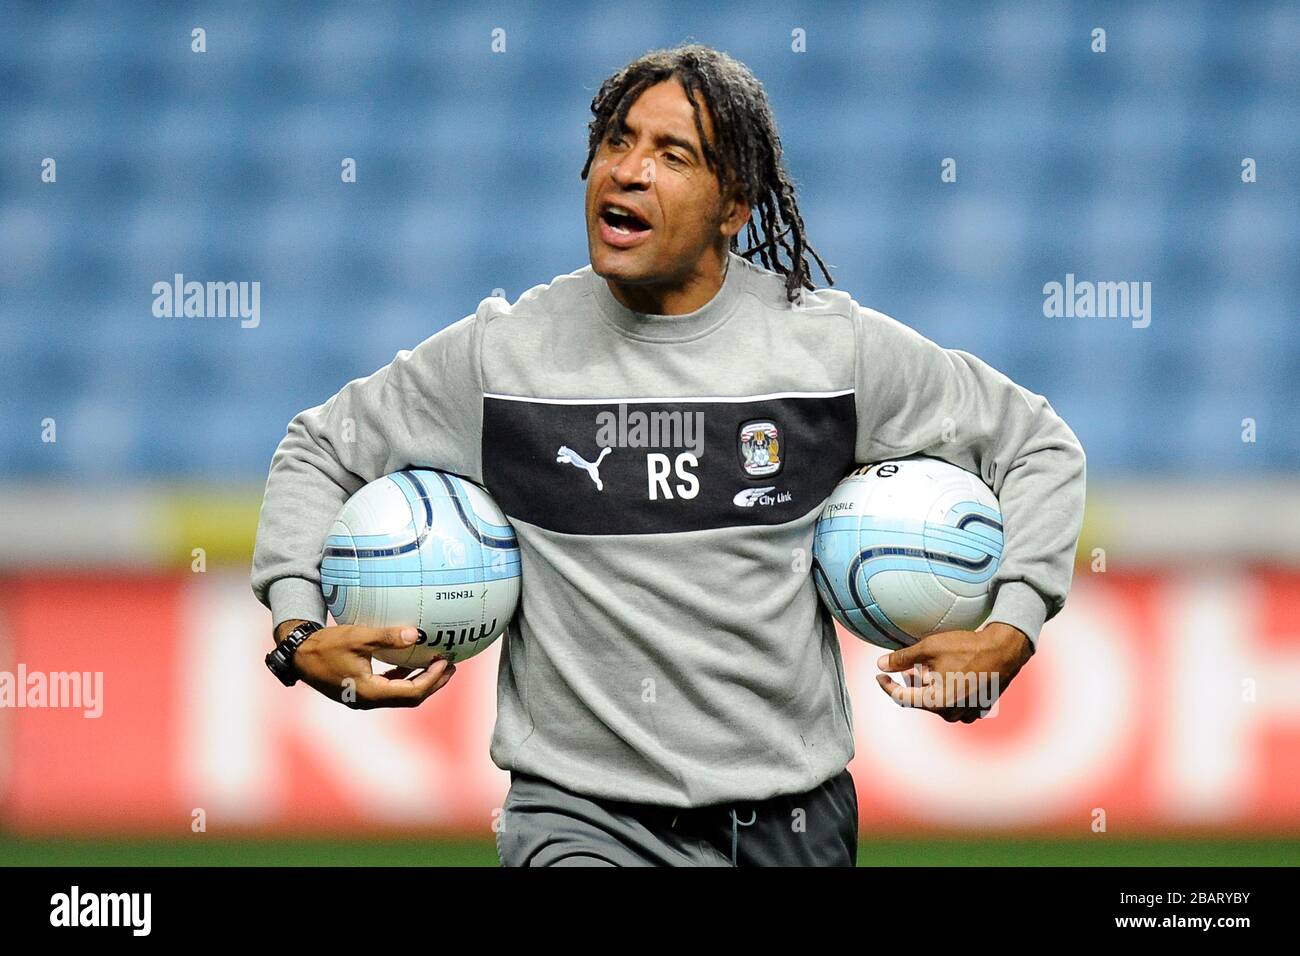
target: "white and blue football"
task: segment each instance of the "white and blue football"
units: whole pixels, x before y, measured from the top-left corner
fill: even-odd
[[[320,569],[321,586],[330,612],[337,624],[377,627],[414,626],[420,631],[419,641],[409,649],[376,652],[377,659],[404,667],[424,667],[437,658],[460,662],[484,650],[504,632],[518,605],[521,583],[521,561],[515,533],[497,504],[481,487],[454,475],[427,469],[407,469],[381,478],[362,487],[344,504],[325,542]]]
[[[812,574],[822,601],[841,625],[863,640],[890,650],[910,645],[926,635],[948,630],[974,629],[986,619],[992,608],[991,582],[1000,562],[1003,540],[1002,518],[997,498],[978,476],[941,460],[924,456],[915,456],[860,467],[841,481],[824,505],[815,530]]]

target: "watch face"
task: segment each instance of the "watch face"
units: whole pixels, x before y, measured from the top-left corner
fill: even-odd
[[[292,657],[303,642],[323,626],[311,622],[304,622],[291,630],[265,658],[267,666],[285,686],[293,686],[298,680],[298,676],[292,662]]]
[[[290,652],[283,646],[285,642],[283,642],[268,654],[265,659],[266,665],[278,679],[287,686],[291,686],[298,679],[290,662]],[[290,639],[286,638],[286,642]]]

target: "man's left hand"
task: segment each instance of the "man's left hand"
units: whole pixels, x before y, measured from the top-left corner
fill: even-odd
[[[876,675],[879,686],[899,704],[937,713],[949,722],[972,723],[986,712],[1033,654],[1033,645],[1021,630],[1003,622],[991,622],[979,631],[947,631],[926,636],[913,645],[882,656],[876,664],[884,673]],[[901,673],[908,681],[907,687],[889,677],[889,673]]]

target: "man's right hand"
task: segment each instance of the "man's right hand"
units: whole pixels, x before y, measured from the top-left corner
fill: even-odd
[[[357,709],[417,706],[447,683],[455,670],[455,665],[438,659],[412,678],[413,668],[397,668],[380,675],[373,672],[372,655],[377,649],[408,649],[419,639],[415,627],[372,628],[353,626],[331,626],[313,633],[294,653],[292,663],[302,680],[327,697]],[[290,632],[301,620],[284,621],[274,630],[277,642]]]

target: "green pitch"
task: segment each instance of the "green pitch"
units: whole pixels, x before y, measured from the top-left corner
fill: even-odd
[[[197,836],[187,840],[37,839],[0,836],[0,866],[498,866],[493,842],[415,839],[374,841],[217,839]],[[1185,839],[1127,839],[1105,835],[1081,841],[1025,838],[936,838],[862,842],[859,854],[859,866],[1300,866],[1300,839],[1189,840]]]

